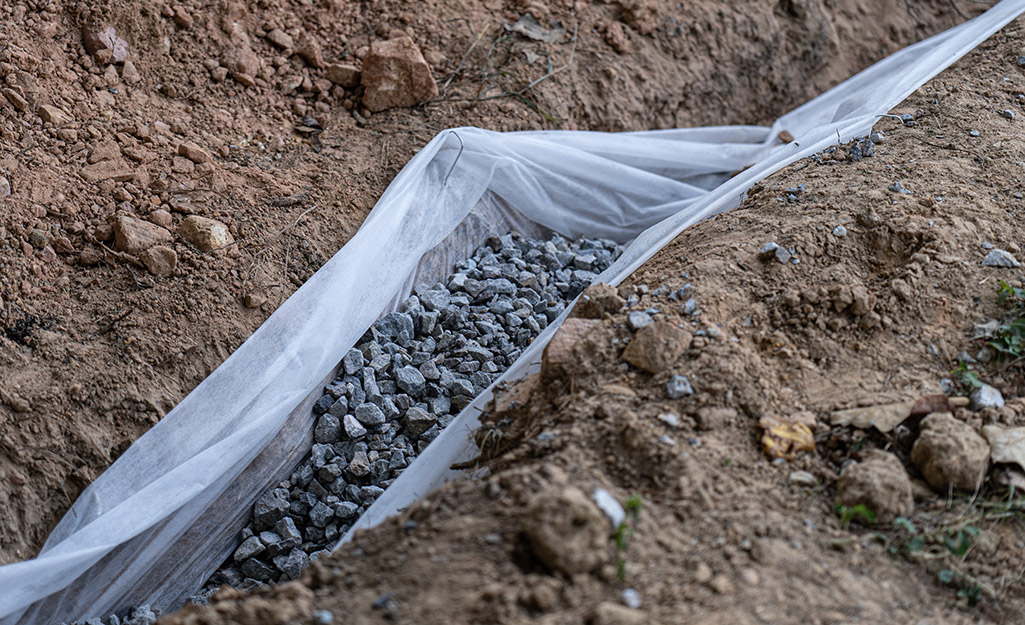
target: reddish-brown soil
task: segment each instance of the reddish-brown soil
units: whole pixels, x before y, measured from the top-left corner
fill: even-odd
[[[988,244],[1022,255],[1025,157],[1025,71],[1014,63],[1025,45],[1020,19],[908,99],[895,113],[915,114],[914,128],[886,118],[876,126],[887,135],[874,158],[850,161],[844,148],[793,164],[756,188],[741,208],[690,228],[643,266],[618,292],[640,297],[634,309],[656,308],[681,334],[664,336],[686,348],[665,370],[653,375],[623,363],[623,346],[636,338],[625,324],[627,309],[612,307],[569,350],[550,354],[546,370],[508,390],[485,415],[476,479],[449,484],[378,528],[363,532],[299,581],[240,598],[236,590],[223,590],[211,608],[188,608],[165,619],[169,623],[294,623],[333,622],[498,623],[1021,623],[1025,617],[1022,576],[1025,565],[1025,508],[987,477],[976,492],[934,492],[908,457],[919,428],[913,419],[889,434],[830,424],[830,414],[839,409],[909,400],[940,391],[940,379],[951,377],[962,349],[973,355],[984,345],[972,339],[974,323],[1013,314],[996,300],[999,280],[1022,287],[1021,269],[982,267]],[[872,449],[888,449],[911,476],[914,505],[905,522],[845,522],[834,510],[838,477],[851,461],[864,461]],[[953,417],[977,432],[985,424],[1025,426],[1022,363],[995,358],[973,372],[1005,393],[1006,406],[975,411],[956,406]],[[775,463],[762,449],[760,419],[772,416],[810,423],[816,448]],[[598,486],[641,505],[624,546],[585,498]],[[770,240],[793,249],[799,264],[759,260],[759,249]],[[701,314],[687,317],[667,294],[689,282]],[[668,400],[665,385],[671,374],[687,375],[696,392],[687,398]],[[622,607],[621,592],[635,589],[642,604],[636,611]],[[543,540],[545,525],[561,529],[564,541]],[[811,474],[811,484],[790,478],[798,470]],[[669,412],[679,417],[678,428],[660,418]],[[896,181],[914,193],[887,190]],[[805,186],[788,202],[789,187]]]

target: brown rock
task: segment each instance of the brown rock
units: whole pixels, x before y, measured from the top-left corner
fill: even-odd
[[[738,414],[735,409],[727,407],[716,407],[706,406],[699,409],[696,415],[696,423],[699,430],[712,430],[719,429],[727,425],[732,421],[737,418]]]
[[[118,36],[117,32],[113,27],[103,24],[89,24],[84,27],[82,32],[83,42],[88,53],[95,55],[98,51],[106,49],[111,51],[111,60],[118,63],[123,62],[127,59],[129,53],[126,41]]]
[[[259,56],[252,50],[247,41],[241,40],[232,44],[228,49],[222,61],[223,65],[234,74],[247,74],[250,78],[258,74],[262,66],[262,62]]]
[[[29,106],[28,101],[23,96],[13,89],[9,88],[6,88],[1,91],[5,97],[15,109],[21,112],[28,110]]]
[[[101,161],[94,164],[83,167],[80,173],[85,180],[91,182],[95,182],[107,180],[124,181],[131,180],[136,174],[129,165],[121,159],[114,159]]]
[[[608,560],[609,524],[598,509],[583,492],[573,486],[559,489],[551,488],[537,495],[530,503],[527,510],[526,535],[535,554],[541,562],[555,570],[571,575],[592,572]]]
[[[920,425],[920,433],[912,448],[911,459],[934,489],[945,493],[949,489],[973,491],[984,477],[989,465],[990,448],[988,443],[970,426],[947,413],[935,413],[923,419]]]
[[[592,625],[642,625],[649,622],[647,614],[641,611],[632,609],[622,605],[607,601],[598,604],[595,609],[591,621]]]
[[[889,521],[896,517],[910,514],[915,506],[911,482],[903,465],[894,454],[872,449],[865,460],[849,468],[838,480],[837,504],[848,506],[864,505],[876,514],[876,521]]]
[[[126,59],[121,71],[121,78],[129,85],[133,85],[138,83],[141,79],[141,75],[132,61]]]
[[[543,351],[541,377],[546,383],[557,379],[563,379],[577,363],[578,359],[574,347],[594,329],[602,323],[598,320],[574,318],[569,318],[561,325]]]
[[[170,229],[172,224],[172,218],[170,213],[166,210],[162,209],[158,209],[151,212],[147,217],[150,222],[155,224],[164,228]]]
[[[907,419],[911,414],[913,403],[909,402],[899,402],[901,403],[886,404],[854,408],[836,411],[831,414],[831,424],[845,426],[850,425],[862,429],[873,427],[884,433],[892,431],[895,427]]]
[[[136,254],[156,245],[170,245],[173,239],[172,234],[164,228],[136,218],[125,216],[116,216],[113,221],[114,236],[116,249],[132,254]]]
[[[186,218],[179,227],[178,232],[182,237],[202,252],[208,252],[224,248],[233,243],[234,239],[224,224],[218,221],[193,215]]]
[[[192,29],[193,24],[193,19],[187,12],[183,6],[178,5],[173,8],[173,18],[178,26],[186,30]]]
[[[193,142],[184,142],[178,146],[178,154],[187,158],[196,164],[209,163],[213,162],[211,155],[206,151]]]
[[[241,84],[246,87],[254,87],[256,84],[255,79],[250,74],[242,72],[237,72],[232,74],[232,76],[235,80]]]
[[[175,173],[188,174],[193,172],[195,168],[195,164],[190,160],[184,157],[178,156],[174,156],[172,159],[171,170]]]
[[[378,112],[391,108],[412,106],[428,100],[438,95],[438,90],[428,65],[415,43],[409,37],[401,37],[385,41],[374,42],[363,60],[362,84],[365,88],[363,104],[369,111]]]
[[[67,113],[56,107],[49,105],[41,105],[37,111],[38,114],[43,121],[55,124],[62,124],[72,121],[72,119]]]
[[[54,262],[57,258],[57,253],[53,251],[53,246],[48,245],[39,251],[39,255],[43,260],[43,262]]]
[[[267,33],[266,39],[278,47],[284,49],[291,49],[294,45],[293,39],[289,35],[279,28],[276,28]]]
[[[175,270],[177,263],[177,255],[175,251],[169,247],[161,245],[156,245],[145,250],[139,254],[139,259],[154,276],[163,277],[171,275]]]
[[[344,64],[332,64],[327,66],[325,73],[325,77],[332,82],[347,88],[354,88],[360,85],[361,73],[360,69],[352,65]]]
[[[615,288],[605,283],[596,283],[584,290],[573,309],[572,316],[589,319],[601,319],[605,313],[614,313],[622,309],[626,303],[624,299],[620,297]]]
[[[98,50],[94,55],[94,58],[97,64],[97,65],[101,66],[109,64],[113,61],[113,51],[107,48],[103,48]]]
[[[102,260],[102,256],[94,250],[84,250],[78,257],[78,263],[85,266],[90,266],[98,264]]]
[[[304,31],[299,37],[296,46],[296,53],[311,66],[315,68],[322,68],[325,64],[321,47],[317,39],[316,39]]]
[[[244,303],[245,307],[250,308],[258,308],[262,306],[268,299],[264,296],[259,294],[253,293],[247,293],[244,299]]]
[[[654,374],[668,370],[679,358],[690,345],[693,337],[689,332],[678,328],[670,322],[660,320],[641,328],[635,335],[623,353],[623,360],[636,367]]]
[[[101,161],[112,160],[120,158],[121,154],[119,146],[114,141],[104,141],[97,144],[86,161],[90,164],[94,164]]]

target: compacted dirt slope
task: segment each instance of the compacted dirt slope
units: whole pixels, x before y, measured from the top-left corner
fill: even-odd
[[[1025,70],[1015,60],[1025,53],[1025,23],[1020,19],[906,100],[894,113],[914,116],[914,126],[887,117],[879,122],[875,156],[857,159],[855,143],[794,164],[755,188],[741,208],[686,230],[618,289],[595,289],[549,348],[542,373],[508,389],[486,415],[473,479],[448,485],[382,526],[362,533],[298,581],[240,599],[236,590],[223,589],[209,608],[191,607],[165,619],[169,623],[530,623],[1021,623],[1024,618],[1025,529],[1021,499],[1002,486],[1014,465],[969,474],[968,490],[929,487],[939,465],[956,474],[978,446],[982,426],[1025,426],[1022,367],[1017,359],[998,359],[973,330],[987,318],[1006,321],[1022,314],[998,301],[998,285],[1022,288],[1021,268],[982,266],[992,247],[1020,257],[1025,236]],[[888,433],[833,424],[833,411],[919,400],[913,416]],[[805,448],[775,461],[764,445],[764,428],[783,424]],[[617,534],[589,498],[602,487],[627,507],[626,521]],[[1006,405],[972,410],[964,400],[976,379],[1002,390]],[[931,446],[932,461],[922,460],[921,438],[946,422],[949,446]],[[672,399],[666,389],[674,374],[686,376],[694,392]],[[654,325],[633,331],[627,313],[653,309]],[[772,241],[796,258],[784,264],[759,252]],[[849,475],[864,475],[874,467],[853,500]],[[632,349],[642,336],[660,349]]]
[[[33,556],[70,502],[126,448],[224,360],[283,301],[351,236],[394,174],[435,132],[449,126],[470,124],[501,130],[552,128],[631,130],[701,124],[765,122],[894,50],[958,22],[981,5],[933,0],[686,2],[619,0],[613,2],[260,0],[96,1],[13,0],[0,6],[0,348],[0,564]],[[340,62],[358,65],[371,42],[405,34],[419,44],[438,82],[440,96],[422,106],[370,115],[361,105],[362,89],[331,84],[323,65]],[[205,253],[176,236],[169,244],[177,259],[169,275],[153,276],[136,255],[116,251],[110,224],[117,215],[148,219],[175,231],[190,214],[223,222],[236,243]],[[503,29],[528,11],[540,21],[544,42]],[[84,32],[113,45],[112,53],[90,54]]]

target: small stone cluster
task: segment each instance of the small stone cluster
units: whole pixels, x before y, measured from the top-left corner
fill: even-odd
[[[575,297],[618,257],[619,247],[609,240],[583,240],[572,243],[558,236],[546,242],[510,235],[489,238],[470,259],[460,262],[446,283],[417,289],[399,312],[393,312],[376,321],[360,342],[343,357],[337,379],[328,384],[313,410],[317,417],[312,450],[287,481],[262,496],[255,505],[251,523],[241,532],[241,543],[224,567],[212,576],[204,595],[223,584],[248,588],[264,583],[297,578],[310,561],[335,544],[360,516],[468,404],[519,357],[526,346],[563,311],[570,300]]]

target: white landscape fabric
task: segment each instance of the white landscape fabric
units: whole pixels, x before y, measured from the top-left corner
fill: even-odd
[[[867,134],[877,118],[1025,10],[1025,0],[1003,0],[979,17],[899,52],[781,118],[771,128],[744,126],[619,133],[552,131],[497,133],[474,128],[451,129],[440,133],[409,162],[384,193],[357,234],[245,342],[236,352],[86,489],[59,524],[36,559],[0,567],[0,624],[58,622],[103,615],[143,602],[164,610],[177,608],[223,560],[256,497],[300,460],[313,423],[307,400],[374,320],[400,302],[415,282],[441,279],[446,262],[468,255],[482,241],[482,233],[550,229],[568,237],[604,237],[628,244],[624,255],[599,278],[617,284],[686,227],[735,206],[752,185],[784,166],[836,143]],[[450,477],[449,465],[473,455],[471,436],[484,395],[467,408],[372,507],[357,526],[368,527],[416,500]],[[502,379],[521,376],[535,363],[557,324],[551,325]],[[784,146],[775,136],[784,128],[797,140]]]

